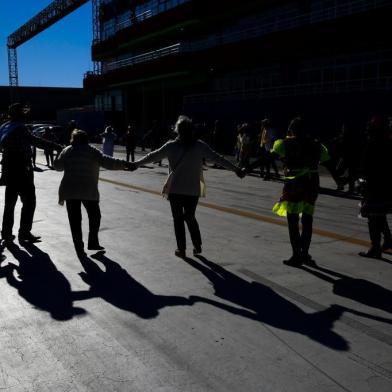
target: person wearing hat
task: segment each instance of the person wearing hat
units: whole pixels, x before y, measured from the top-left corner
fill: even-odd
[[[144,164],[158,161],[162,159],[167,158],[169,162],[169,175],[164,186],[162,193],[169,200],[173,217],[177,248],[175,252],[176,257],[186,258],[186,247],[185,222],[188,227],[193,245],[193,255],[199,255],[202,251],[202,243],[200,231],[195,215],[199,197],[205,196],[205,185],[203,175],[203,159],[206,158],[226,168],[235,172],[238,176],[242,177],[241,170],[236,166],[214,151],[204,142],[197,139],[195,127],[191,119],[185,116],[180,116],[177,121],[175,127],[175,131],[178,135],[176,139],[169,141],[157,150],[153,151],[130,166],[131,169],[135,169]]]
[[[36,204],[36,198],[34,180],[34,172],[32,162],[32,145],[42,149],[51,148],[57,150],[61,150],[62,146],[56,143],[50,142],[35,136],[29,131],[24,122],[29,111],[29,108],[19,103],[14,103],[8,107],[8,115],[9,121],[0,126],[0,144],[3,150],[2,167],[2,174],[1,183],[6,186],[5,193],[5,202],[1,234],[2,238],[6,244],[13,241],[15,237],[13,234],[14,216],[15,207],[18,197],[20,197],[22,204],[20,223],[18,238],[20,242],[37,242],[40,237],[34,236],[31,232]]]

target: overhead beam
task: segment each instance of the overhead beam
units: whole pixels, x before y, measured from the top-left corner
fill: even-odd
[[[11,49],[15,49],[52,25],[75,10],[89,1],[90,0],[55,0],[45,8],[9,36],[7,40],[7,46]]]

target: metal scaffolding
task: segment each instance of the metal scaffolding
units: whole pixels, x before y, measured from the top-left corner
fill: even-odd
[[[90,0],[55,0],[35,16],[9,36],[7,40],[9,77],[9,82],[11,90],[11,100],[15,99],[15,91],[18,85],[17,47],[21,45],[48,28],[89,1]],[[99,0],[93,0],[94,3],[99,3]]]
[[[99,43],[100,41],[101,36],[100,27],[100,11],[101,1],[99,0],[92,0],[92,12],[93,34],[93,45]],[[93,64],[94,70],[94,74],[100,74],[101,72],[101,62],[97,61],[94,61]]]

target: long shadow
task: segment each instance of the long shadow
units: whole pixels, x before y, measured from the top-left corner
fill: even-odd
[[[104,265],[104,272],[92,259],[85,256],[80,257],[81,264],[86,271],[79,274],[83,280],[90,288],[84,297],[78,299],[84,299],[96,297],[100,297],[112,305],[124,310],[134,313],[138,316],[145,319],[149,319],[157,317],[160,309],[170,306],[190,306],[194,304],[190,299],[178,296],[171,296],[157,295],[153,293],[135,279],[123,268],[116,262],[101,254],[96,254],[94,258]]]
[[[35,307],[43,311],[47,311],[53,319],[60,321],[64,321],[72,319],[74,315],[79,315],[87,313],[84,309],[72,306],[74,298],[77,293],[72,292],[70,284],[64,275],[58,270],[49,256],[34,245],[27,245],[22,249],[14,243],[6,247],[18,262],[19,266],[8,262],[6,277],[8,283],[13,287],[18,290],[19,295]]]
[[[371,307],[379,309],[392,314],[392,291],[381,286],[364,279],[357,279],[316,265],[311,268],[302,265],[300,268],[317,277],[332,284],[334,294],[344,297]],[[392,320],[388,321],[392,324]]]
[[[216,296],[239,306],[240,308],[224,304],[217,301],[199,297],[190,297],[196,302],[204,302],[238,315],[267,324],[280,329],[296,332],[306,336],[324,345],[334,349],[344,351],[349,349],[349,344],[345,339],[332,330],[334,322],[338,321],[345,309],[334,304],[325,310],[310,314],[305,312],[300,308],[280,295],[270,288],[258,282],[249,282],[207,259],[198,255],[198,261],[189,258],[185,259],[187,263],[205,275],[213,285]]]

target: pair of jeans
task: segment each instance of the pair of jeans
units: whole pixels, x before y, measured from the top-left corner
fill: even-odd
[[[193,196],[177,194],[170,194],[169,197],[174,224],[175,236],[176,236],[177,248],[180,250],[185,250],[186,248],[185,221],[187,225],[191,236],[192,242],[195,248],[201,247],[202,244],[199,226],[195,216],[195,213],[199,197],[197,196]]]
[[[19,233],[20,237],[31,232],[36,204],[35,185],[34,187],[33,176],[24,176],[18,181],[8,181],[6,185],[5,194],[5,201],[2,228],[2,238],[11,238],[14,222],[14,215],[15,207],[18,197],[20,197],[22,204]]]
[[[84,247],[82,232],[82,218],[81,205],[83,204],[87,212],[89,221],[89,228],[88,245],[99,245],[98,234],[100,226],[101,216],[99,204],[99,201],[91,200],[66,200],[66,205],[72,236],[75,248],[78,251],[82,251]]]

